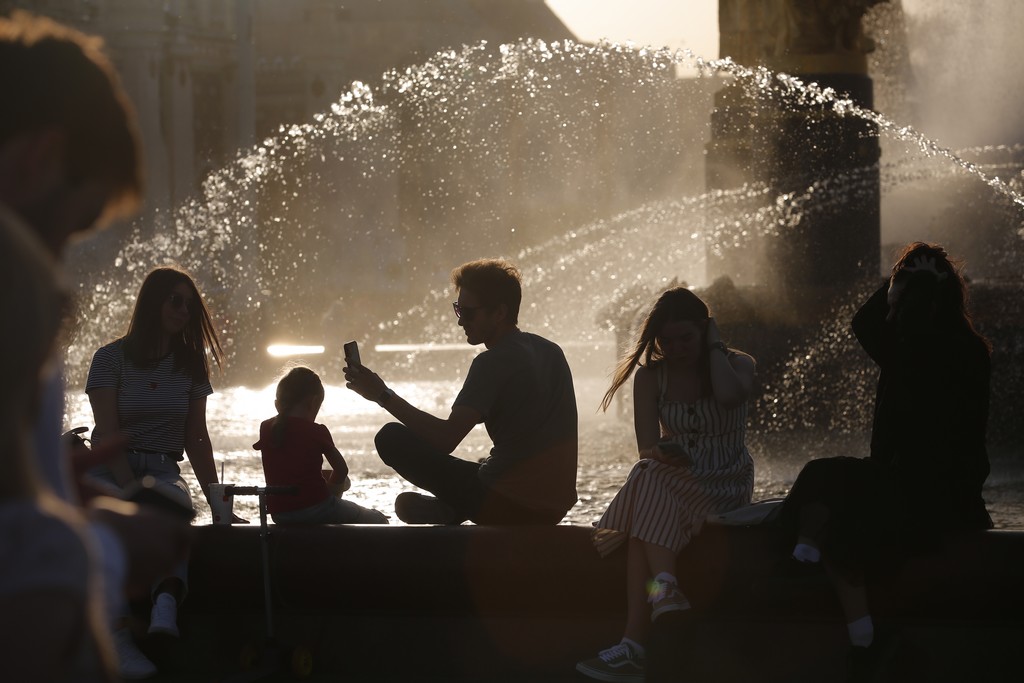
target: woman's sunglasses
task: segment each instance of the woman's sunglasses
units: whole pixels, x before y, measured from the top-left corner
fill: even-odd
[[[171,293],[167,300],[173,309],[182,309],[182,308],[191,313],[195,310],[195,305],[193,299],[190,297],[186,297],[179,293]]]

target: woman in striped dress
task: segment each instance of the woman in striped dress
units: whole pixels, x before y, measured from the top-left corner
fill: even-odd
[[[752,356],[726,347],[705,302],[684,287],[663,292],[644,321],[633,349],[620,361],[601,408],[607,409],[614,395],[636,369],[633,386],[635,430],[640,459],[596,526],[594,542],[602,557],[625,544],[627,549],[627,623],[620,643],[577,665],[577,670],[594,679],[608,681],[642,681],[644,676],[644,643],[650,623],[666,612],[686,610],[691,606],[675,579],[677,555],[699,531],[708,515],[749,505],[753,487],[753,463],[745,444],[746,400],[753,386],[756,365]]]

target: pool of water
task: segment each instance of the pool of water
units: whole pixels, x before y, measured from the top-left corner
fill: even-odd
[[[607,386],[604,377],[579,377],[575,379],[580,420],[579,468],[577,482],[579,500],[565,518],[564,523],[587,525],[597,520],[623,482],[637,456],[631,421],[613,414],[598,413],[597,406]],[[373,445],[373,435],[391,417],[387,412],[340,385],[327,384],[324,403],[317,420],[329,428],[338,447],[349,465],[353,486],[345,497],[390,515],[392,524],[402,524],[394,514],[394,498],[403,491],[416,490],[377,458]],[[261,421],[274,415],[274,384],[261,388],[231,387],[217,391],[208,401],[208,423],[217,463],[226,484],[265,485],[259,453],[252,448]],[[755,499],[784,496],[807,459],[832,455],[867,455],[867,425],[863,435],[813,434],[751,435],[747,442],[755,462]],[[1024,529],[1024,467],[1008,454],[996,456],[984,496],[998,528]],[[446,416],[461,385],[458,381],[388,382],[404,399],[434,415]],[[468,460],[486,457],[491,442],[480,425],[469,434],[455,454]],[[70,392],[68,425],[93,425],[92,412],[82,391]],[[235,511],[255,523],[259,520],[256,498],[236,498]],[[196,501],[204,501],[187,462],[182,465]],[[197,503],[197,523],[209,523],[211,516],[205,502]]]

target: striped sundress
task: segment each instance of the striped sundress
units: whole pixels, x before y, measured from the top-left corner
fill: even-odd
[[[595,526],[594,543],[599,553],[605,557],[631,537],[679,552],[701,529],[708,516],[749,505],[753,490],[753,462],[744,442],[746,423],[746,404],[728,410],[708,396],[691,403],[664,400],[668,382],[666,365],[662,364],[656,369],[659,393],[658,404],[662,436],[682,445],[690,455],[692,466],[668,465],[652,459],[643,459],[635,464],[626,481]]]

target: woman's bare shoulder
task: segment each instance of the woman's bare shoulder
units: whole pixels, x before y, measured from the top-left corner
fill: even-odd
[[[756,367],[756,359],[751,355],[743,351],[733,348],[729,348],[728,358],[733,367],[738,369],[744,367],[748,367],[752,368]]]
[[[653,362],[647,365],[639,365],[636,370],[634,380],[636,382],[652,382],[656,380],[657,376],[658,366],[658,362]]]

